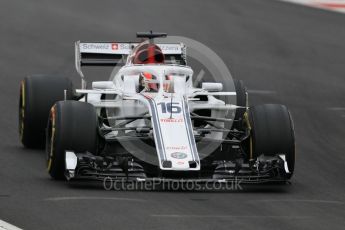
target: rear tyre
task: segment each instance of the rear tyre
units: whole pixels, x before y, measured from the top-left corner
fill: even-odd
[[[295,141],[293,124],[291,116],[286,106],[274,104],[263,104],[265,105],[254,106],[249,109],[249,120],[251,128],[251,135],[253,147],[253,157],[257,157],[262,154],[270,156],[274,156],[278,154],[285,154],[286,159],[289,171],[288,178],[291,178],[293,174],[295,162]]]
[[[65,150],[71,150],[75,152],[90,152],[97,155],[98,133],[98,122],[95,108],[90,104],[84,102],[74,101],[59,101],[51,108],[49,116],[47,128],[46,142],[47,168],[50,176],[55,179],[64,179],[65,165]]]
[[[50,109],[55,102],[64,99],[64,90],[67,90],[67,99],[73,99],[73,86],[71,81],[67,78],[56,76],[35,75],[26,77],[21,82],[20,88],[19,109],[19,133],[20,139],[23,145],[28,148],[44,148],[45,140],[45,130]]]

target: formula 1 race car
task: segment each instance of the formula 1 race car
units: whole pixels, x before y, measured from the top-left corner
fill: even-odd
[[[59,76],[36,75],[27,77],[21,82],[19,108],[19,131],[21,142],[28,148],[45,147],[47,156],[47,170],[53,179],[88,179],[103,180],[107,178],[139,181],[158,180],[174,180],[185,179],[192,180],[228,182],[241,179],[243,183],[283,182],[289,180],[293,174],[295,161],[295,149],[294,130],[291,116],[286,106],[275,104],[267,104],[249,107],[248,102],[248,95],[242,81],[230,79],[224,82],[202,82],[200,87],[193,87],[193,70],[187,64],[186,46],[181,43],[154,43],[154,38],[165,37],[166,33],[141,32],[136,35],[145,41],[124,43],[114,42],[95,42],[89,43],[75,42],[76,68],[82,80],[81,89],[74,89],[70,79]],[[120,66],[109,81],[95,81],[88,89],[81,66]]]

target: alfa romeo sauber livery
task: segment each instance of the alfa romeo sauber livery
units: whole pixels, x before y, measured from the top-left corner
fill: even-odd
[[[225,183],[240,180],[245,183],[281,182],[288,181],[293,175],[295,159],[295,148],[294,131],[291,116],[286,106],[275,104],[249,106],[247,92],[242,81],[231,78],[214,82],[203,82],[195,87],[193,69],[187,65],[187,46],[181,43],[155,43],[155,38],[166,37],[165,33],[142,32],[137,34],[141,42],[75,42],[75,66],[81,78],[81,89],[75,89],[70,79],[60,76],[36,75],[23,78],[20,87],[19,114],[19,132],[21,141],[25,147],[32,148],[46,147],[47,169],[53,179],[78,179],[101,180],[108,178],[115,180],[141,181],[158,180],[180,180],[215,181]],[[116,66],[109,81],[95,81],[88,85],[82,70],[84,66]]]

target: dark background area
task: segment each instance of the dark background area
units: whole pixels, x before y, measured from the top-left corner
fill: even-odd
[[[345,143],[345,64],[345,15],[271,0],[211,1],[140,1],[128,0],[124,1],[12,0],[0,2],[0,178],[0,218],[22,228],[31,229],[248,229],[344,229],[345,189],[344,179]],[[291,185],[279,186],[253,186],[237,192],[125,192],[105,191],[100,188],[89,186],[71,186],[64,182],[57,182],[50,179],[45,169],[45,156],[43,151],[23,149],[18,139],[17,112],[20,80],[26,75],[40,73],[67,75],[79,83],[74,67],[74,41],[79,40],[133,40],[136,31],[146,31],[150,29],[197,40],[214,50],[230,68],[233,76],[244,80],[249,90],[251,104],[272,103],[286,104],[291,111],[295,123],[297,147],[297,166]]]

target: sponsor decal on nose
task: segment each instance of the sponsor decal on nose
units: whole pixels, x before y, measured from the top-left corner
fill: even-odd
[[[178,159],[183,159],[187,158],[187,154],[186,153],[178,152],[173,152],[175,153],[171,153],[171,157]]]
[[[164,123],[183,123],[184,119],[183,121],[183,118],[177,118],[179,119],[171,118],[161,118],[160,121]]]

